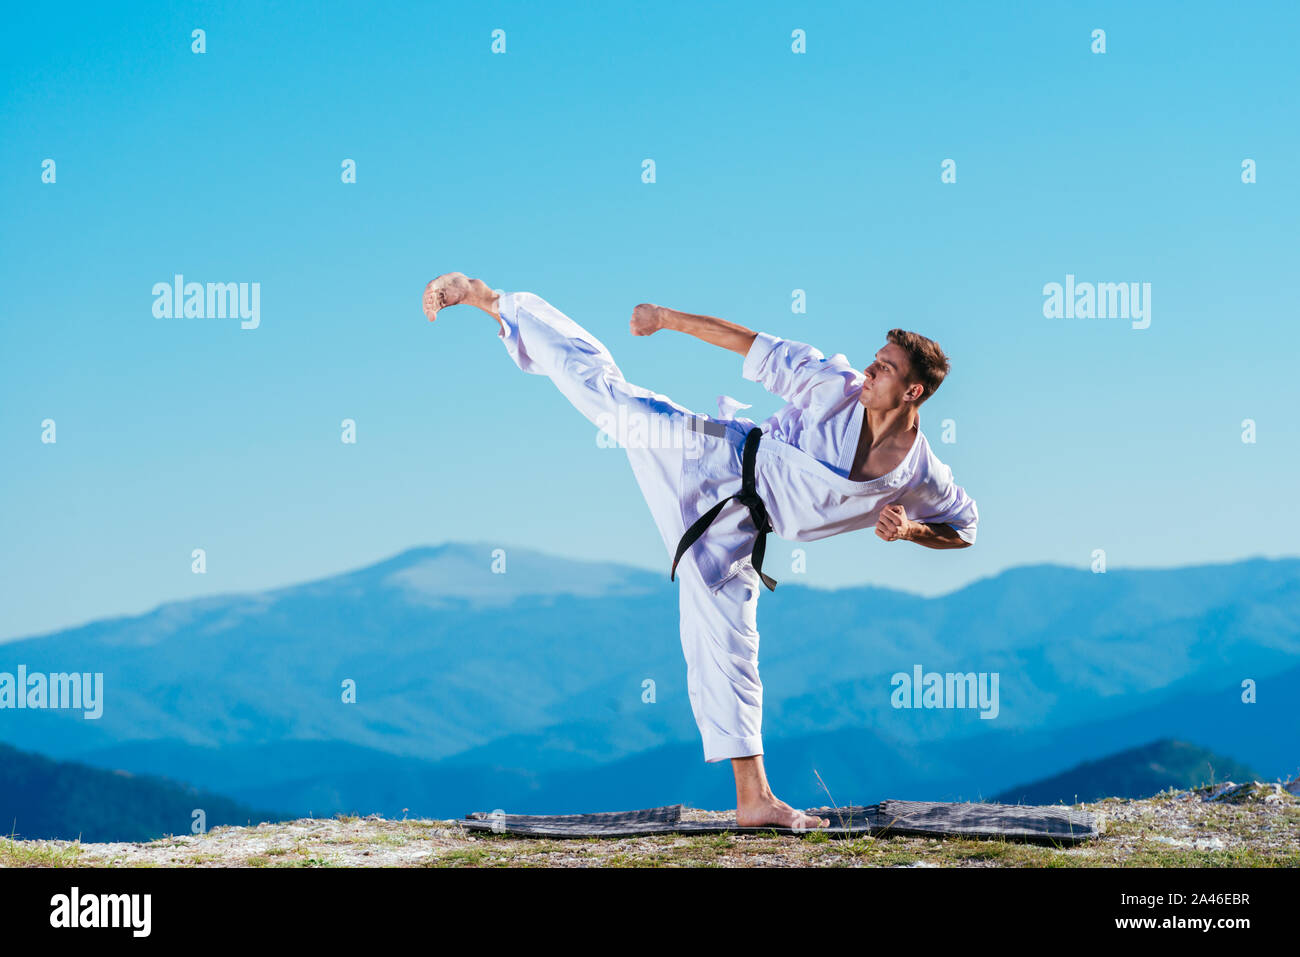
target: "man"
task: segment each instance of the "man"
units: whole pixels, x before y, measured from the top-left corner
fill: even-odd
[[[688,693],[708,762],[731,759],[737,788],[738,826],[825,827],[830,822],[792,808],[772,794],[762,763],[762,687],[758,674],[756,606],[761,583],[774,590],[776,582],[761,571],[765,537],[768,530],[790,540],[808,541],[871,526],[884,541],[910,541],[932,548],[963,548],[975,543],[977,505],[953,480],[951,470],[934,455],[919,427],[918,407],[939,387],[950,365],[936,342],[895,328],[871,365],[859,373],[840,353],[827,358],[809,345],[755,331],[716,317],[687,314],[648,303],[635,306],[629,326],[633,335],[646,336],[666,328],[683,332],[744,356],[742,374],[788,402],[761,426],[733,414],[745,405],[721,395],[718,419],[690,411],[667,397],[626,382],[605,345],[546,301],[527,291],[498,296],[483,282],[453,271],[427,284],[423,309],[432,322],[440,309],[464,302],[494,317],[507,353],[523,371],[548,376],[576,408],[625,447],[635,475],[680,580],[681,642],[687,665]]]

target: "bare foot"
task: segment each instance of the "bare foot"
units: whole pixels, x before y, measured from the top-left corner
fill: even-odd
[[[434,321],[438,312],[443,308],[463,302],[469,296],[470,282],[466,275],[457,271],[441,275],[427,284],[423,297],[423,309],[429,320]]]
[[[500,320],[497,304],[498,297],[486,283],[479,279],[471,279],[461,272],[450,272],[439,276],[426,286],[423,297],[423,310],[430,321],[435,321],[438,312],[443,308],[462,303],[475,306]]]
[[[825,827],[830,826],[827,819],[808,815],[793,808],[770,793],[767,797],[758,799],[737,808],[737,826],[749,827],[775,826],[801,830]]]

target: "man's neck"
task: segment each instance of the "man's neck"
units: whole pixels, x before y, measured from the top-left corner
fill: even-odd
[[[902,443],[909,444],[919,426],[919,415],[914,405],[910,405],[879,412],[864,407],[864,425],[861,438],[869,449],[876,449]]]

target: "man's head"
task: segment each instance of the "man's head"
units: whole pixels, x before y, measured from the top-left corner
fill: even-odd
[[[901,407],[908,403],[918,406],[937,390],[950,368],[949,360],[936,342],[916,333],[895,328],[887,332],[887,342],[876,354],[874,362],[863,371],[865,377],[860,398],[861,405],[875,410],[884,411]]]

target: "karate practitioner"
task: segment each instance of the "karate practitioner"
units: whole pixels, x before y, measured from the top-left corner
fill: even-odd
[[[827,358],[815,348],[719,319],[642,303],[633,310],[630,333],[645,337],[665,328],[683,332],[743,356],[742,374],[788,403],[761,425],[734,415],[746,405],[720,395],[718,418],[694,412],[662,395],[627,382],[603,343],[535,293],[517,292],[499,296],[484,282],[453,271],[427,285],[422,305],[431,322],[441,309],[464,302],[493,316],[508,356],[525,372],[547,376],[581,413],[624,447],[679,581],[680,636],[687,667],[688,694],[708,763],[731,759],[737,790],[738,826],[825,827],[830,822],[792,808],[771,792],[762,763],[762,687],[758,673],[757,599],[761,585],[773,590],[778,583],[762,571],[765,536],[769,530],[789,540],[808,541],[871,526],[884,542],[909,541],[931,548],[963,548],[975,543],[977,506],[933,452],[919,426],[918,406],[936,390],[950,368],[936,342],[896,328],[865,370],[856,370],[841,353]]]

